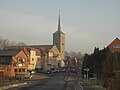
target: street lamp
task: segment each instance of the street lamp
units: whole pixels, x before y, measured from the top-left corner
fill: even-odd
[[[87,78],[86,76],[88,82],[88,73],[90,69],[88,68],[87,68],[83,70],[87,72]]]

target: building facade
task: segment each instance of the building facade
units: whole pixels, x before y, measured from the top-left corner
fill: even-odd
[[[23,48],[23,50],[28,57],[29,58],[28,61],[28,70],[30,71],[34,71],[36,67],[36,65],[39,65],[37,64],[40,60],[41,56],[39,50],[35,49],[36,48],[27,47],[25,48]]]
[[[1,79],[8,79],[12,77],[16,77],[18,75],[23,75],[27,74],[27,64],[28,58],[22,50],[0,50],[0,69],[1,73],[0,71],[1,74],[0,75]]]
[[[57,47],[55,46],[57,45],[31,45],[33,46],[29,46],[35,48],[39,50],[40,50],[41,54],[41,59],[40,57],[39,65],[37,65],[36,69],[37,67],[37,70],[41,69],[47,71],[45,70],[50,70],[52,68],[57,68],[62,66],[60,66],[61,64],[61,58],[60,53]],[[40,65],[41,63],[41,67]]]

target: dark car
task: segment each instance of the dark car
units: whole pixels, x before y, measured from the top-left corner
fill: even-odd
[[[45,73],[48,74],[52,73],[52,70],[46,70]]]

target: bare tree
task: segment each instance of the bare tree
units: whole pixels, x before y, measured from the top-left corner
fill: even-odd
[[[0,38],[0,48],[1,50],[6,49],[8,49],[9,46],[23,46],[27,45],[23,42],[19,42],[17,43],[13,41],[7,40],[9,39],[5,39],[1,37]]]
[[[0,37],[0,49],[5,49],[10,45],[10,41],[8,39],[4,39]]]
[[[69,56],[76,57],[80,58],[84,56],[80,53],[82,52],[78,52],[72,51],[67,53]]]
[[[15,45],[18,46],[25,46],[27,45],[23,42],[19,42]]]

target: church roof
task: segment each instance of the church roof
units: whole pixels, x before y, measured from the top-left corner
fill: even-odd
[[[58,33],[61,33],[65,35],[61,30],[61,26],[60,17],[60,12],[59,10],[59,14],[58,23],[58,27],[56,32],[52,34]]]
[[[29,47],[32,47],[37,49],[44,48],[51,50],[50,49],[55,45],[29,45]]]

